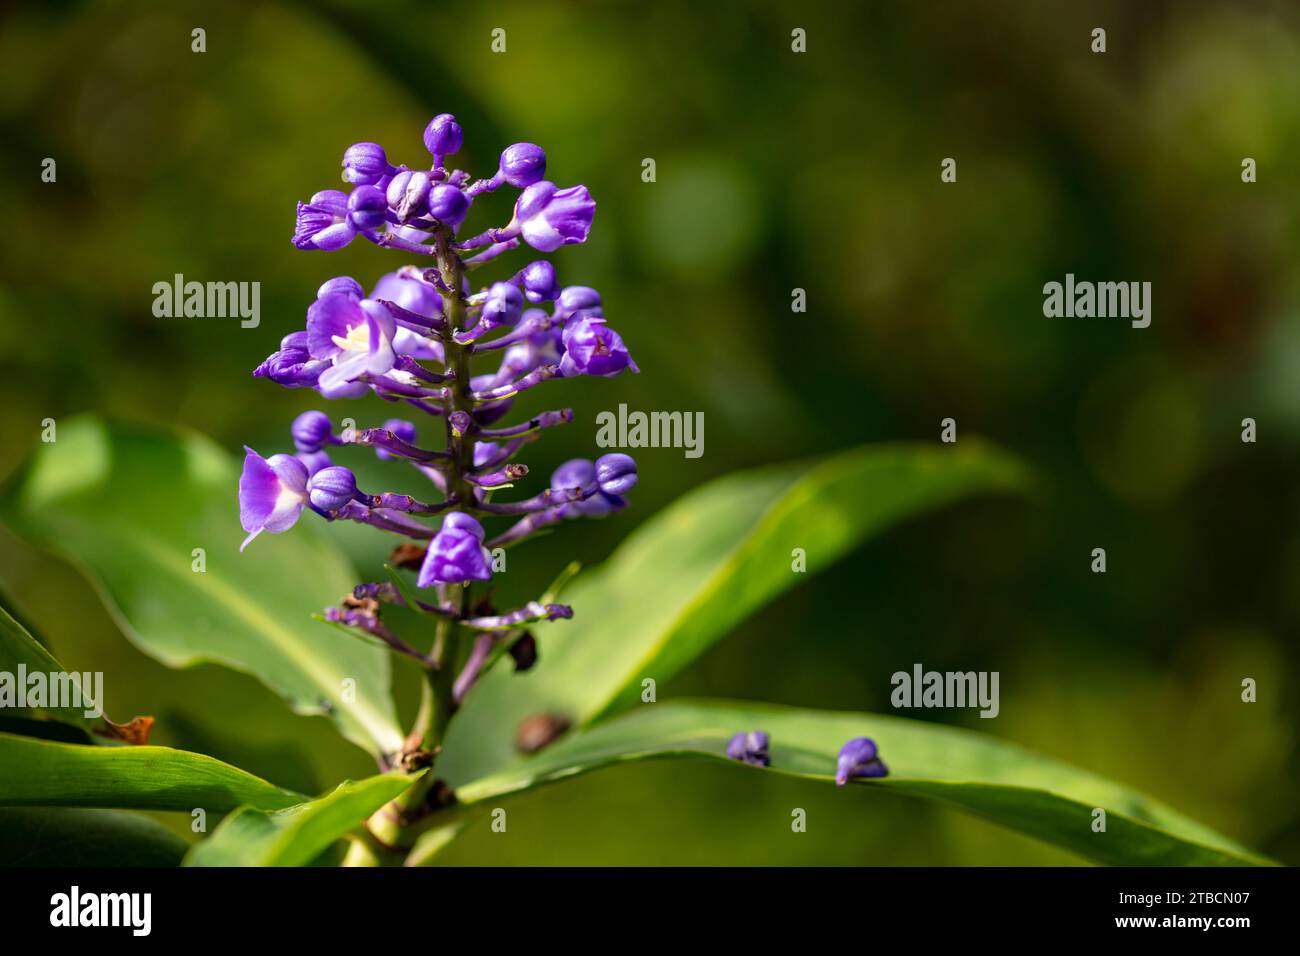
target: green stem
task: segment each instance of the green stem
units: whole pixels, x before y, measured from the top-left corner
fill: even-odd
[[[431,665],[424,670],[421,701],[415,723],[402,754],[403,768],[415,773],[438,757],[454,708],[453,695],[454,673],[463,631],[457,620],[439,620],[431,657]],[[452,233],[445,225],[435,232],[434,239],[438,268],[445,286],[454,291],[444,297],[444,314],[447,321],[441,335],[446,368],[455,374],[449,385],[448,411],[472,412],[474,407],[470,384],[470,349],[456,342],[453,333],[465,323],[465,304],[463,296],[464,262],[451,247]],[[404,793],[371,816],[366,828],[382,848],[403,848],[410,845],[409,826],[428,812],[424,805],[435,780],[431,772]],[[473,502],[474,488],[467,477],[473,466],[473,435],[453,435],[448,429],[449,457],[444,464],[449,495],[468,505]],[[463,619],[469,607],[468,588],[448,587],[450,602],[459,607]],[[354,851],[357,862],[368,858],[364,850]],[[375,856],[382,861],[388,854],[380,853]]]

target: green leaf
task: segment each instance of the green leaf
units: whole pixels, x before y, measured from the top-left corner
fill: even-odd
[[[300,866],[308,864],[336,841],[367,819],[370,815],[410,787],[420,777],[394,773],[376,776],[358,782],[346,781],[328,794],[318,799],[270,812],[246,806],[226,817],[209,838],[192,848],[184,860],[186,866]]]
[[[809,574],[826,567],[869,537],[904,519],[971,495],[1020,490],[1025,481],[1017,461],[977,441],[964,439],[961,446],[879,445],[855,449],[821,460],[728,475],[693,490],[640,527],[603,566],[580,577],[568,589],[564,601],[574,607],[575,619],[547,627],[540,638],[542,665],[519,675],[497,668],[473,689],[452,725],[439,773],[462,782],[502,766],[513,758],[513,729],[525,716],[544,711],[562,714],[580,726],[636,703],[642,678],[653,677],[660,685],[750,615],[805,577],[792,571],[792,550],[804,549]]]
[[[309,514],[287,534],[260,536],[243,554],[236,496],[239,468],[231,456],[201,436],[106,425],[92,418],[60,423],[57,442],[41,445],[24,477],[0,504],[0,512],[23,535],[66,556],[89,573],[127,636],[144,651],[175,668],[211,660],[254,675],[287,699],[299,714],[328,713],[348,739],[378,754],[399,750],[403,738],[389,693],[389,655],[313,622],[309,615],[337,601],[355,582],[347,562]],[[197,548],[202,548],[205,571],[194,571]],[[355,699],[345,695],[345,681],[354,681]]]
[[[69,673],[4,607],[0,605],[0,705],[5,716],[51,719],[76,727],[90,734],[98,718],[85,716],[87,709],[94,709],[89,697],[94,691],[93,685],[87,686],[81,676],[77,674],[78,687],[85,686],[87,691],[86,704],[82,706],[34,707],[17,707],[16,703],[4,702],[6,675],[13,675],[7,679],[15,682],[10,689],[16,694],[20,668],[24,674],[40,673],[50,675]]]
[[[47,867],[169,867],[179,865],[189,846],[182,838],[148,817],[112,810],[61,808],[0,808],[0,866]]]
[[[775,772],[833,784],[837,753],[845,740],[864,735],[874,739],[891,775],[876,781],[854,780],[845,790],[844,799],[860,798],[864,790],[878,787],[951,805],[1099,862],[1120,865],[1266,865],[1272,862],[1151,798],[1115,782],[982,733],[891,716],[817,711],[741,702],[685,701],[648,705],[561,742],[501,772],[456,789],[457,799],[468,806],[623,761],[677,757],[709,758],[734,764],[739,772]],[[734,733],[761,729],[771,734],[771,768],[764,770],[728,760],[724,749]],[[1106,832],[1093,832],[1094,808],[1106,810]]]
[[[0,806],[63,806],[190,811],[199,807],[210,813],[223,813],[245,803],[262,809],[278,809],[300,801],[303,797],[213,758],[201,754],[155,746],[107,747],[52,742],[0,733]]]

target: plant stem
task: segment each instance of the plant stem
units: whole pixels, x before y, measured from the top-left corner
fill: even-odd
[[[450,228],[441,225],[434,233],[434,247],[439,274],[449,293],[444,295],[445,324],[438,330],[444,349],[445,367],[454,374],[442,407],[447,426],[447,458],[442,462],[447,496],[468,506],[474,501],[474,484],[468,480],[473,468],[473,434],[456,434],[450,426],[450,413],[459,410],[471,415],[475,404],[470,385],[471,349],[456,342],[453,334],[464,324],[466,306],[463,293],[464,261],[451,247],[452,235]],[[440,751],[454,708],[454,673],[463,631],[459,621],[469,613],[469,587],[448,586],[448,604],[458,608],[456,619],[440,619],[428,665],[424,670],[420,708],[401,759],[401,768],[414,773],[432,764]],[[407,847],[413,836],[407,832],[409,826],[429,811],[424,804],[435,781],[431,771],[371,817],[366,829],[385,848]],[[356,851],[356,858],[363,858],[362,851]]]

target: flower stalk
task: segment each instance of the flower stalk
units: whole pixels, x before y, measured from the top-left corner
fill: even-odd
[[[608,326],[599,293],[586,286],[560,286],[552,263],[539,259],[474,292],[466,276],[524,245],[545,254],[587,240],[596,207],[585,186],[559,187],[547,180],[545,151],[527,142],[506,147],[493,176],[477,179],[445,162],[460,150],[464,136],[454,117],[443,113],[428,124],[423,141],[433,163],[427,170],[393,165],[378,143],[356,143],[343,154],[343,178],[352,191],[321,190],[299,206],[292,243],[302,250],[333,251],[361,237],[377,246],[420,258],[382,277],[369,293],[351,276],[327,279],[307,310],[306,327],[289,334],[253,374],[288,388],[311,389],[326,399],[356,399],[370,394],[426,414],[439,444],[413,422],[398,418],[337,434],[323,411],[304,411],[291,428],[296,453],[264,457],[248,448],[239,487],[240,517],[250,543],[264,533],[283,534],[308,510],[327,521],[350,520],[408,540],[394,551],[394,566],[418,569],[413,586],[392,569],[393,583],[361,584],[324,617],[422,669],[421,701],[402,750],[381,757],[382,767],[421,775],[405,793],[375,814],[353,844],[348,859],[359,864],[388,861],[410,844],[423,819],[454,802],[454,794],[431,773],[457,708],[509,647],[518,668],[533,664],[537,641],[524,627],[572,617],[573,609],[553,602],[554,594],[499,612],[488,599],[494,576],[492,547],[513,546],[563,520],[602,517],[622,509],[636,480],[636,464],[621,453],[566,462],[553,473],[549,485],[508,503],[492,497],[529,477],[529,468],[512,459],[547,429],[573,421],[572,409],[555,410],[515,424],[501,424],[519,393],[558,380],[639,371],[620,335]],[[331,460],[331,451],[351,449],[402,465],[430,481],[432,497],[358,487],[352,470]],[[510,222],[457,239],[476,197],[505,187],[520,190]],[[382,614],[389,605],[406,605],[426,625],[423,633],[398,634]],[[489,540],[482,522],[510,521]]]

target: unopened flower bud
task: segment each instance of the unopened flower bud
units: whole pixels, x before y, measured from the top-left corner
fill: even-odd
[[[308,453],[319,452],[332,436],[332,425],[328,416],[323,411],[305,411],[295,419],[291,428],[291,432],[295,446],[299,452]]]
[[[838,786],[844,786],[850,778],[858,777],[871,778],[885,777],[888,773],[888,769],[878,757],[876,744],[871,738],[861,737],[851,739],[844,744],[839,753],[837,761],[836,782]]]
[[[753,765],[766,767],[770,765],[769,747],[770,741],[769,735],[760,729],[754,731],[738,733],[729,741],[726,752],[729,758]]]
[[[433,118],[424,131],[423,140],[427,150],[431,153],[437,166],[441,166],[443,157],[456,153],[461,147],[463,140],[463,131],[452,114],[444,113]]]
[[[361,142],[353,145],[346,150],[343,159],[343,179],[354,185],[373,185],[388,173],[389,167],[384,149],[378,144],[370,142]]]
[[[512,186],[521,189],[533,185],[544,178],[546,167],[546,156],[541,147],[530,143],[516,143],[506,148],[501,154],[498,174],[503,181]]]
[[[357,488],[355,476],[351,470],[342,466],[331,466],[322,469],[313,474],[308,483],[308,492],[311,505],[323,511],[333,511],[344,506],[356,496]]]
[[[602,492],[611,495],[624,495],[636,485],[638,480],[636,463],[631,456],[621,453],[611,453],[598,458],[595,463],[595,478]]]
[[[387,199],[383,191],[374,186],[364,185],[355,188],[349,196],[347,201],[348,219],[352,226],[359,230],[373,230],[384,224],[388,206]]]
[[[399,221],[403,223],[422,216],[429,210],[429,196],[434,183],[428,173],[421,171],[403,170],[395,175],[388,185],[386,197],[388,206],[392,208]]]

